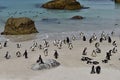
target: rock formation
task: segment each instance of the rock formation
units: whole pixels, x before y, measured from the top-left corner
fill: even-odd
[[[5,26],[4,32],[0,33],[3,35],[20,35],[25,34],[38,33],[37,29],[35,27],[34,21],[33,21],[29,18],[25,17],[22,17],[18,18],[9,18],[6,23]]]
[[[44,61],[44,64],[40,63],[36,63],[32,66],[32,70],[39,70],[48,69],[56,67],[60,65],[60,63],[53,59],[48,59]]]
[[[80,20],[84,18],[81,16],[74,16],[70,19],[79,19]]]
[[[116,3],[120,3],[120,0],[115,0]]]
[[[52,9],[61,9],[72,10],[81,9],[82,7],[79,2],[78,2],[75,0],[54,0],[50,1],[42,5],[43,8]]]

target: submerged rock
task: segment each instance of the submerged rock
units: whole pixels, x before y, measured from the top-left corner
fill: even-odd
[[[18,35],[25,34],[38,33],[37,29],[35,27],[34,21],[33,21],[29,18],[25,17],[22,17],[18,18],[9,18],[6,23],[5,26],[4,32],[0,33],[3,35]]]
[[[70,19],[80,19],[80,20],[84,18],[85,17],[80,16],[76,15],[78,16],[74,16]]]
[[[48,23],[53,23],[60,24],[60,21],[56,18],[44,18],[40,21]]]
[[[0,6],[0,11],[2,9],[6,9],[8,7]]]
[[[43,18],[42,21],[51,22],[57,21],[59,19],[55,18]]]
[[[60,63],[53,59],[48,59],[44,61],[44,64],[38,63],[33,64],[32,69],[33,70],[39,70],[48,69],[56,67],[60,65]]]
[[[52,9],[61,9],[72,10],[81,9],[82,7],[78,1],[74,0],[53,0],[51,1],[50,1],[42,5],[43,8]]]

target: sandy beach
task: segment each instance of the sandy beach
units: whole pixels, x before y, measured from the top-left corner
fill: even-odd
[[[72,41],[73,48],[70,50],[67,45],[63,45],[62,48],[63,49],[58,49],[57,47],[53,45],[53,41],[48,41],[50,46],[49,45],[48,52],[48,56],[44,56],[43,49],[39,49],[37,46],[35,49],[35,51],[31,51],[30,47],[32,46],[33,42],[33,40],[28,41],[20,42],[16,42],[8,41],[7,47],[2,47],[4,48],[0,49],[0,80],[76,80],[74,79],[81,80],[119,80],[120,78],[120,59],[119,61],[120,55],[120,51],[119,53],[120,45],[120,39],[117,37],[112,37],[112,41],[116,40],[117,44],[117,53],[112,53],[111,60],[107,63],[101,63],[103,62],[101,60],[105,59],[105,55],[109,50],[113,48],[113,47],[112,43],[107,43],[109,42],[105,41],[101,43],[100,44],[101,53],[97,53],[97,55],[96,57],[92,57],[91,54],[93,49],[95,49],[95,43],[99,41],[96,41],[90,44],[88,40],[90,39],[87,39],[87,41],[83,41],[79,39]],[[56,59],[61,65],[55,68],[45,70],[41,70],[35,71],[31,69],[32,65],[36,63],[36,61],[41,54],[43,61],[46,59],[54,59],[53,53],[54,55],[54,50],[58,50],[56,51],[59,53],[59,57],[60,58]],[[87,56],[97,61],[99,61],[99,64],[97,65],[101,66],[101,73],[99,74],[90,74],[91,70],[92,64],[86,64],[86,62],[81,61],[83,49],[86,47],[87,47]],[[20,51],[22,55],[26,49],[28,52],[28,57],[26,60],[24,56],[20,57],[19,58],[15,55],[17,51]],[[11,56],[11,58],[9,59],[5,59],[4,57],[7,51],[8,51]],[[43,45],[43,41],[40,41],[39,39],[35,39],[37,40],[34,40],[39,46],[39,44]],[[21,48],[17,48],[16,44],[19,43],[21,44]],[[95,66],[97,66],[96,64]],[[3,45],[3,42],[2,43]]]
[[[78,1],[82,7],[85,7],[85,9],[73,10],[65,10],[65,7],[63,10],[59,9],[47,9],[42,7],[43,4],[50,0],[0,0],[0,32],[6,35],[0,35],[0,80],[120,80],[120,4],[116,4],[113,0],[71,0],[65,1],[72,5],[69,1]],[[34,70],[33,67],[37,64],[41,65],[40,60],[40,55],[41,55],[44,65],[44,61],[49,60],[55,60],[61,64],[56,67],[48,69],[38,70]],[[61,41],[63,40],[61,49],[58,49],[61,45],[55,46],[53,43],[55,39]],[[97,37],[97,40],[90,43],[90,39],[94,32]],[[70,39],[69,45],[73,46],[73,48],[68,48],[68,44],[63,41],[68,36]],[[104,39],[100,43],[102,30],[105,34],[101,37],[107,37],[105,42]],[[97,72],[96,67],[100,66],[101,70],[99,74],[95,72]],[[46,57],[44,53],[45,48],[49,49],[48,50],[48,54]],[[54,54],[56,50],[59,55],[56,60]],[[48,43],[49,47],[45,47],[44,38]],[[71,19],[75,16],[78,16],[78,18],[82,17],[84,19]],[[28,29],[31,31],[37,29],[35,33],[30,33]],[[94,65],[95,73],[91,73]],[[86,42],[81,37],[86,36]],[[113,40],[108,42],[108,36]],[[76,36],[76,40],[72,40],[74,34],[75,38]],[[7,33],[13,31],[12,35]],[[17,31],[22,34],[23,35],[18,35]],[[19,51],[21,55],[15,53]],[[25,51],[27,51],[27,56],[25,56]],[[23,34],[26,30],[28,33]],[[20,19],[13,20],[18,17]],[[87,58],[92,60],[84,60]],[[40,45],[43,47],[40,50]],[[61,7],[61,5],[55,5]],[[114,40],[116,43],[113,44]],[[24,21],[23,19],[28,19]],[[32,28],[27,28],[31,26]],[[80,34],[82,32],[85,34]],[[60,1],[63,2],[64,0]],[[99,48],[101,51],[100,53]],[[91,52],[96,51],[93,53]],[[46,66],[49,67],[49,65]],[[8,20],[8,25],[7,23]],[[84,51],[84,56],[83,54]]]

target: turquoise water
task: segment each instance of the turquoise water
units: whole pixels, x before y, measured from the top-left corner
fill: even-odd
[[[113,30],[115,30],[118,35],[120,34],[120,15],[119,17],[120,11],[120,6],[119,4],[115,4],[113,1],[109,0],[78,0],[81,4],[87,7],[91,7],[88,9],[76,10],[72,11],[68,10],[51,10],[45,9],[40,7],[40,5],[50,0],[0,0],[0,7],[1,5],[0,12],[0,31],[1,33],[4,29],[5,21],[10,17],[28,17],[34,20],[37,28],[40,33],[38,35],[37,33],[35,38],[43,39],[46,38],[52,39],[57,38],[62,38],[66,36],[73,35],[71,34],[78,35],[81,31],[86,32],[87,35],[94,33],[92,32],[99,33],[104,30],[105,32],[109,32]],[[86,18],[82,20],[72,20],[68,19],[70,18],[75,15],[80,15],[84,17]],[[19,35],[18,39],[23,37]],[[3,37],[5,36],[1,36],[1,39],[5,38]],[[42,20],[44,19],[49,19],[47,20]],[[39,6],[37,5],[40,4]],[[117,24],[119,25],[114,25]],[[12,37],[14,37],[13,35]],[[9,38],[8,36],[7,38]]]

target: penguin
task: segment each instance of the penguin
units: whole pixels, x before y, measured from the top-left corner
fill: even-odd
[[[57,51],[58,50],[55,50],[54,57],[56,59],[57,59],[59,55]]]
[[[38,59],[42,65],[43,64],[44,64],[43,60],[41,56],[42,55],[39,55],[39,59]]]
[[[116,41],[113,41],[112,45],[117,47]]]
[[[112,41],[110,36],[108,36],[108,43],[111,43]]]
[[[5,41],[4,46],[5,47],[7,47],[7,41]]]
[[[48,56],[48,48],[46,47],[42,48],[44,49],[44,55],[47,56]]]
[[[103,40],[103,38],[99,38],[101,39],[98,41],[102,42]]]
[[[2,44],[0,42],[0,49],[2,49]]]
[[[95,74],[95,68],[93,64],[91,71],[91,74]]]
[[[23,57],[24,55],[26,60],[28,58],[28,54],[26,49],[23,55]]]
[[[86,41],[86,37],[84,35],[83,37],[83,41]]]
[[[96,48],[96,53],[101,53],[101,49],[100,48]]]
[[[112,50],[112,53],[117,53],[118,50],[117,50],[115,46]]]
[[[87,51],[86,53],[87,47],[85,47],[83,51],[82,55],[87,55]]]
[[[17,51],[16,54],[17,57],[21,57],[21,55],[20,51]]]
[[[97,55],[96,56],[96,51],[94,49],[91,55],[92,57],[96,57]]]
[[[90,38],[89,41],[89,43],[92,43],[92,38]]]
[[[66,37],[66,42],[69,43],[70,41],[69,37]]]
[[[74,42],[76,39],[76,38],[73,34],[72,39]]]
[[[100,74],[101,70],[101,68],[102,67],[98,66],[96,68],[96,73],[99,74]]]
[[[96,44],[95,42],[95,46],[97,49],[100,45],[98,41]]]
[[[7,51],[5,56],[3,56],[7,59],[10,59],[11,57],[11,56],[8,51]]]
[[[111,53],[107,52],[106,53],[106,59],[109,60],[110,60]]]

